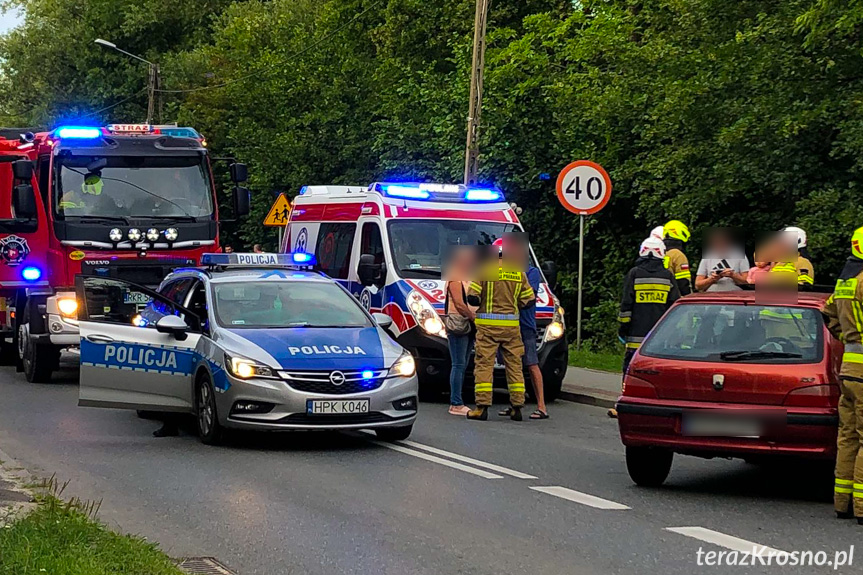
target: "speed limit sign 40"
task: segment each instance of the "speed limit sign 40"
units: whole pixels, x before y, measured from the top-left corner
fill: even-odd
[[[611,196],[612,186],[608,173],[599,165],[586,159],[570,163],[560,173],[557,179],[557,195],[561,203],[567,210],[580,215],[589,215],[600,211],[608,202]]]

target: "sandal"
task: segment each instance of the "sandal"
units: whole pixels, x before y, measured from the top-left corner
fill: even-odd
[[[513,407],[509,407],[501,411],[497,414],[501,417],[509,417],[511,416],[513,412]]]
[[[548,413],[538,409],[531,413],[530,417],[528,418],[535,420],[548,419],[549,417]]]

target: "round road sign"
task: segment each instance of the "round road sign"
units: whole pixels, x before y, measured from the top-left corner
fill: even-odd
[[[567,210],[580,215],[589,215],[600,211],[608,202],[611,196],[612,186],[610,178],[606,171],[599,165],[593,162],[585,160],[579,160],[569,164],[559,174],[556,187],[558,199]]]

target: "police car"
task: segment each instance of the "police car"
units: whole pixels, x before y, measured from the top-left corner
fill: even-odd
[[[203,443],[218,444],[227,428],[270,430],[311,429],[373,429],[382,440],[407,439],[417,414],[418,386],[414,358],[387,333],[392,318],[381,314],[369,314],[343,287],[329,278],[310,269],[313,257],[308,254],[204,254],[201,268],[178,269],[166,277],[156,292],[114,277],[80,276],[76,280],[81,338],[80,406],[194,413]]]

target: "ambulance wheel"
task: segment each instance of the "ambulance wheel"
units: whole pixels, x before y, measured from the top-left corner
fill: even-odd
[[[198,379],[196,387],[196,418],[199,437],[202,443],[209,445],[218,445],[224,440],[224,429],[219,422],[218,417],[214,389],[211,381],[208,375],[201,375]]]
[[[46,383],[50,382],[52,374],[59,366],[60,348],[49,344],[37,344],[29,335],[30,320],[30,303],[28,302],[24,310],[24,316],[18,328],[18,349],[25,377],[29,383]]]
[[[658,487],[662,485],[670,473],[673,459],[673,452],[664,449],[645,447],[626,447],[626,463],[629,476],[637,485],[645,487]]]
[[[406,439],[411,435],[413,424],[401,427],[387,427],[379,428],[374,430],[378,438],[383,441],[392,442]]]

